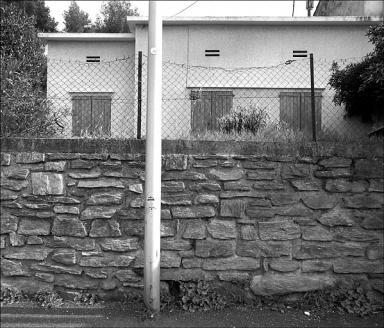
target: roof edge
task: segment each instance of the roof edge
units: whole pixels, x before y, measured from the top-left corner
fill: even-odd
[[[38,37],[43,40],[54,41],[96,41],[94,40],[101,41],[111,41],[109,42],[118,41],[132,41],[135,39],[134,34],[130,33],[38,33]]]

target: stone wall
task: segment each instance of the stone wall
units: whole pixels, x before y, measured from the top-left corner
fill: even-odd
[[[369,283],[374,290],[383,292],[383,144],[318,144],[298,145],[231,142],[203,142],[163,141],[161,248],[161,279],[181,281],[198,280],[233,281],[246,283],[256,295],[278,294],[318,289],[333,285],[339,280],[359,279]],[[92,290],[102,294],[116,293],[127,288],[142,288],[144,219],[144,143],[139,141],[22,140],[4,139],[2,143],[1,167],[1,281],[4,286],[15,286],[26,290],[46,288],[71,291]]]

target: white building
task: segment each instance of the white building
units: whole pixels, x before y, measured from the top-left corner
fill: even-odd
[[[163,138],[185,138],[192,132],[217,128],[217,119],[241,106],[254,106],[266,108],[272,124],[284,120],[294,129],[306,130],[311,126],[309,90],[310,86],[309,63],[307,59],[292,57],[298,51],[314,54],[317,121],[317,131],[341,133],[360,123],[344,119],[344,111],[332,103],[332,91],[327,84],[329,80],[331,62],[336,60],[353,58],[357,60],[371,51],[372,47],[366,36],[368,26],[381,23],[382,18],[364,17],[312,17],[306,18],[258,17],[187,17],[177,17],[163,20]],[[44,33],[39,36],[48,43],[48,98],[52,100],[54,108],[66,107],[67,113],[68,129],[75,136],[98,132],[119,137],[135,137],[137,120],[137,54],[142,51],[145,64],[147,49],[147,19],[142,17],[127,17],[132,34],[92,34]],[[143,78],[143,109],[145,115],[145,84],[146,72],[144,63]],[[145,132],[145,116],[143,115],[142,131]],[[130,59],[114,61],[125,57]]]

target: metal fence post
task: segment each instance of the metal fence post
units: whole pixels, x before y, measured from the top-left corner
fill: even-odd
[[[138,104],[137,111],[138,109],[137,116],[137,139],[141,139],[141,130],[142,110],[142,51],[138,51],[138,72],[137,70],[138,77],[138,94],[137,92],[138,100]]]
[[[317,140],[316,129],[316,116],[315,99],[314,80],[314,64],[313,55],[311,52],[310,57],[310,69],[311,89],[311,99],[312,119],[312,137],[314,142],[318,141]]]

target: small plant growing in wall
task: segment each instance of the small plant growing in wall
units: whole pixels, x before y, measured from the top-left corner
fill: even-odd
[[[252,133],[255,135],[261,129],[265,128],[269,117],[265,109],[256,107],[253,103],[248,107],[238,106],[235,112],[229,114],[222,117],[218,120],[220,129],[223,132],[229,134],[234,133],[238,134],[245,133]]]

